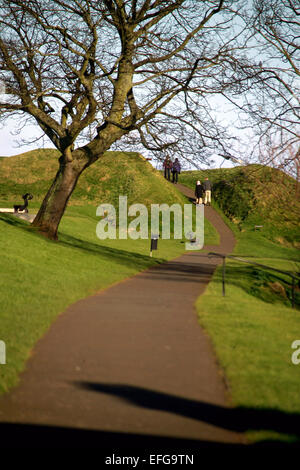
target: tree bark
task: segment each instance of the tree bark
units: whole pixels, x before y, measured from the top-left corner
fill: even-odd
[[[59,160],[59,168],[54,180],[45,197],[39,210],[37,215],[33,221],[32,226],[37,228],[39,233],[50,239],[54,240],[58,239],[57,233],[59,224],[66,208],[69,199],[75,187],[79,177],[83,171],[89,164],[88,160],[84,159],[80,160],[72,160],[70,161],[62,156]]]
[[[104,155],[105,151],[111,147],[112,143],[118,140],[126,133],[123,129],[113,125],[105,125],[98,134],[91,142],[83,147],[71,151],[69,146],[59,160],[59,168],[53,182],[44,199],[36,217],[31,225],[37,228],[39,233],[50,239],[55,240],[59,239],[57,233],[59,224],[63,215],[70,197],[82,172],[88,167]]]

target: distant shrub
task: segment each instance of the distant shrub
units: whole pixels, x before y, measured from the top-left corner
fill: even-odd
[[[250,211],[251,211],[254,194],[252,189],[245,186],[244,182],[241,178],[241,174],[230,180],[221,180],[215,183],[213,187],[214,197],[225,214],[232,219],[234,218],[243,221],[247,218]]]

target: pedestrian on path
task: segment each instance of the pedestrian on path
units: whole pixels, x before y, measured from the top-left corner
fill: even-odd
[[[177,182],[178,184],[178,174],[180,174],[181,170],[181,166],[179,160],[178,162],[178,158],[175,158],[175,160],[173,164],[172,172],[173,174],[173,178],[172,182],[176,184]]]
[[[168,179],[169,182],[170,180],[170,173],[173,166],[173,164],[169,156],[167,156],[164,161],[163,163],[164,171],[164,178]]]
[[[197,204],[202,204],[203,202],[203,194],[204,190],[203,185],[202,185],[200,180],[199,179],[196,183],[195,191],[196,203]]]
[[[204,203],[206,205],[211,205],[211,191],[212,187],[211,183],[208,178],[207,176],[204,181],[203,186],[205,194],[205,198]]]

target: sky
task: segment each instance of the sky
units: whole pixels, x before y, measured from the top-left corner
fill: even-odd
[[[4,124],[0,128],[0,157],[8,157],[13,156],[39,148],[54,148],[52,142],[46,137],[34,142],[25,144],[23,140],[30,141],[41,136],[42,132],[38,125],[31,125],[27,124],[24,128],[20,130],[17,122],[9,117]],[[215,154],[214,159],[214,163],[209,168],[218,168],[221,166],[223,168],[235,166],[231,162],[224,159]],[[156,162],[153,161],[153,166],[160,169]],[[145,157],[148,157],[146,149],[143,153]],[[133,147],[131,151],[136,151]],[[202,168],[206,168],[204,164]],[[230,121],[228,117],[228,124]]]
[[[35,149],[40,148],[53,148],[52,142],[46,137],[38,141],[25,145],[24,140],[34,140],[35,137],[41,136],[42,132],[38,126],[28,125],[19,132],[17,123],[11,119],[7,119],[5,126],[0,127],[0,156],[5,157],[9,157]],[[231,129],[232,135],[242,137],[233,122],[236,116],[235,113],[224,105],[218,103],[218,109],[220,110],[217,116],[221,122],[227,129]],[[214,162],[209,168],[217,168],[222,166],[222,168],[235,166],[229,161],[215,154],[213,157]],[[233,154],[241,159],[245,154],[246,144],[237,147],[238,151],[233,150]],[[146,150],[142,152],[145,157],[149,157]],[[157,167],[157,163],[153,161],[153,166]],[[132,147],[132,151],[137,150]],[[217,100],[221,99],[218,95]],[[239,152],[239,156],[235,154]],[[202,168],[206,168],[204,164]]]
[[[36,142],[30,145],[26,145],[22,143],[22,139],[32,139],[32,137],[37,137],[41,135],[41,131],[38,126],[28,125],[19,134],[17,123],[13,120],[8,118],[5,123],[1,125],[0,130],[0,157],[7,157],[12,156],[29,151],[30,150],[38,148],[42,143],[42,141],[40,144]],[[53,147],[53,145],[49,140],[45,147]]]

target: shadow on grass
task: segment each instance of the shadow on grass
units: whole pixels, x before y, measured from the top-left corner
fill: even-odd
[[[0,220],[7,224],[15,227],[40,238],[46,243],[54,243],[66,247],[74,249],[74,248],[86,253],[89,253],[93,255],[101,255],[101,257],[111,260],[115,260],[124,265],[141,269],[163,262],[165,260],[158,258],[150,259],[148,255],[139,254],[117,248],[108,247],[69,235],[62,233],[59,234],[59,242],[50,240],[44,237],[29,223],[23,220],[13,216],[0,214]]]
[[[248,294],[261,300],[268,303],[280,303],[287,307],[292,307],[292,287],[288,277],[285,279],[275,272],[271,272],[256,268],[252,266],[236,266],[226,265],[225,286],[233,285],[243,290]],[[214,258],[214,261],[210,263],[205,262],[210,258],[205,254],[197,253],[193,253],[188,257],[197,262],[184,262],[170,261],[156,269],[152,269],[141,276],[145,276],[150,280],[170,281],[187,282],[193,282],[206,283],[210,281],[216,267],[217,263],[220,264],[220,258]],[[220,270],[215,276],[214,281],[220,285],[220,297],[222,294],[222,271]],[[295,294],[295,303],[296,307],[300,306],[300,293],[296,289]],[[276,294],[276,287],[280,288]]]
[[[28,231],[28,228],[30,228],[30,226],[29,222],[25,221],[22,219],[11,214],[8,214],[0,213],[0,221],[1,221],[9,225],[14,226],[18,228],[23,229]]]
[[[267,303],[280,303],[287,307],[292,307],[292,280],[286,275],[266,270],[265,269],[253,266],[238,266],[226,265],[225,285],[233,285],[243,290],[248,294],[261,300]],[[220,296],[221,294],[222,273],[220,269],[214,280],[220,284]],[[300,294],[296,289],[295,294],[295,304],[297,308],[300,306]],[[279,289],[276,294],[276,284]],[[272,285],[274,286],[272,291]]]
[[[265,255],[261,255],[255,254],[255,255],[243,253],[233,253],[235,257],[240,257],[246,259],[255,259],[256,262],[260,262],[264,263],[265,261],[266,260],[271,259],[285,261],[291,261],[296,263],[300,263],[300,257],[297,258],[299,259],[295,259],[295,252],[293,252],[289,255],[285,256],[279,255],[279,256],[274,253],[274,256],[270,253],[266,253]],[[259,261],[262,260],[264,261]]]
[[[91,242],[69,235],[64,234],[60,234],[60,244],[67,247],[76,248],[82,251],[95,255],[100,255],[110,260],[116,260],[120,263],[130,266],[137,267],[147,267],[152,265],[161,263],[163,260],[158,258],[154,259],[150,259],[149,255],[145,255],[124,250],[118,248],[114,248],[105,246],[95,243]]]

